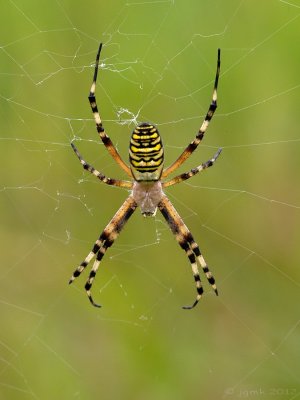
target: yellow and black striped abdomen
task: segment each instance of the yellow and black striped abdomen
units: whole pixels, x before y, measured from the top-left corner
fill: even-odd
[[[163,167],[164,156],[164,152],[161,138],[157,129],[155,126],[147,123],[142,123],[136,127],[132,134],[129,149],[129,159],[132,173],[136,181],[154,181],[160,179]]]

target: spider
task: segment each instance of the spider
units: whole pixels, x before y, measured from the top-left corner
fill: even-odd
[[[164,192],[164,188],[172,186],[190,178],[214,164],[221,152],[220,148],[212,158],[196,167],[169,180],[165,180],[171,173],[178,169],[195,150],[202,140],[204,135],[217,107],[217,91],[220,69],[220,49],[218,49],[217,66],[211,104],[200,128],[194,139],[185,149],[175,162],[164,169],[164,149],[160,135],[156,127],[150,123],[141,123],[135,127],[132,133],[129,146],[129,167],[123,160],[104,129],[98,109],[95,94],[100,55],[102,47],[101,43],[97,53],[93,81],[88,97],[95,121],[98,134],[104,145],[109,153],[131,180],[120,180],[107,177],[85,161],[73,143],[71,145],[83,168],[95,176],[102,182],[106,184],[131,190],[130,194],[104,229],[94,244],[92,249],[84,260],[75,270],[69,282],[70,284],[78,277],[95,256],[94,262],[85,285],[85,289],[90,302],[94,307],[102,307],[93,300],[91,289],[100,263],[108,248],[112,246],[125,224],[139,206],[143,216],[147,217],[155,215],[158,208],[162,214],[180,246],[185,252],[189,260],[196,286],[197,294],[194,303],[189,306],[183,306],[184,309],[191,309],[196,306],[202,295],[203,291],[197,263],[199,263],[208,281],[218,296],[218,293],[214,278],[193,236]]]

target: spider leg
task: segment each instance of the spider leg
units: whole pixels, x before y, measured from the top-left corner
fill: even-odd
[[[100,55],[102,47],[102,43],[100,43],[96,58],[94,74],[93,80],[89,95],[88,97],[95,121],[98,134],[99,134],[100,138],[108,151],[115,160],[124,171],[131,177],[131,173],[130,169],[127,165],[122,159],[114,145],[109,137],[106,133],[104,129],[100,115],[98,109],[96,101],[95,93],[99,64]]]
[[[97,170],[91,165],[84,160],[74,144],[75,143],[71,143],[71,145],[75,153],[78,158],[84,169],[88,171],[92,174],[96,176],[100,181],[106,184],[114,186],[127,188],[131,189],[133,185],[132,182],[123,180],[119,180],[107,177]]]
[[[163,188],[168,187],[179,183],[188,179],[192,177],[198,173],[208,168],[209,167],[213,166],[216,160],[219,156],[222,150],[221,147],[215,154],[212,158],[207,161],[199,166],[190,170],[189,172],[186,172],[177,176],[170,180],[163,183]]]
[[[92,284],[97,272],[100,263],[107,249],[111,247],[126,223],[137,207],[136,203],[132,196],[129,196],[125,201],[105,228],[95,243],[91,251],[84,260],[75,270],[69,282],[70,285],[81,273],[95,256],[96,256],[94,263],[85,286],[86,291],[89,299],[92,304],[97,307],[101,307],[93,300],[91,293]]]
[[[97,307],[101,307],[102,306],[96,303],[95,303],[91,294],[91,290],[93,281],[95,277],[101,261],[107,249],[112,246],[112,245],[114,241],[112,241],[108,239],[104,239],[104,242],[97,253],[96,256],[93,266],[91,270],[87,281],[85,285],[85,289],[87,293],[89,300],[93,306]]]
[[[190,309],[195,307],[202,296],[203,290],[197,264],[198,261],[208,281],[218,296],[218,293],[215,282],[215,280],[202,254],[198,245],[195,241],[192,235],[172,204],[165,194],[157,206],[166,220],[177,241],[188,257],[190,262],[196,286],[197,294],[195,301],[191,306],[184,306],[183,309]]]
[[[172,164],[164,170],[162,174],[162,178],[166,177],[180,166],[196,149],[202,140],[210,122],[212,118],[217,107],[217,90],[220,71],[220,49],[218,49],[217,67],[214,85],[211,104],[210,105],[208,111],[200,128],[195,138],[186,148],[173,164]]]

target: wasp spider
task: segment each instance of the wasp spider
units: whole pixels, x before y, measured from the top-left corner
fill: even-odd
[[[165,219],[180,246],[185,252],[190,262],[197,292],[196,299],[192,305],[182,307],[186,309],[190,309],[196,306],[203,293],[203,289],[197,265],[199,263],[208,281],[217,295],[218,293],[214,278],[198,246],[189,230],[164,192],[164,188],[172,186],[188,179],[200,172],[213,165],[220,153],[221,149],[209,160],[196,167],[169,180],[165,180],[171,173],[178,169],[200,144],[217,107],[217,90],[220,68],[220,48],[218,51],[217,68],[211,104],[200,128],[194,139],[185,149],[175,162],[165,169],[163,168],[164,158],[164,151],[160,135],[156,127],[149,123],[142,123],[137,126],[132,133],[129,146],[129,166],[124,162],[104,129],[96,102],[95,92],[99,61],[102,44],[100,44],[96,58],[94,76],[89,96],[89,100],[99,136],[108,151],[121,168],[131,179],[130,181],[113,179],[105,176],[84,160],[73,143],[71,143],[73,149],[84,169],[88,171],[106,184],[124,188],[131,190],[130,194],[97,239],[92,249],[84,260],[75,270],[69,282],[71,283],[78,277],[95,256],[94,262],[85,285],[87,295],[92,305],[100,307],[93,299],[90,291],[100,263],[108,248],[112,246],[125,224],[139,206],[143,216],[154,216],[158,208]]]

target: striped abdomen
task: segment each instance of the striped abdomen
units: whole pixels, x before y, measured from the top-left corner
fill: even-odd
[[[163,167],[164,153],[162,142],[158,131],[155,126],[147,123],[142,123],[136,127],[132,134],[129,149],[129,159],[132,173],[136,181],[154,181],[160,179]]]

